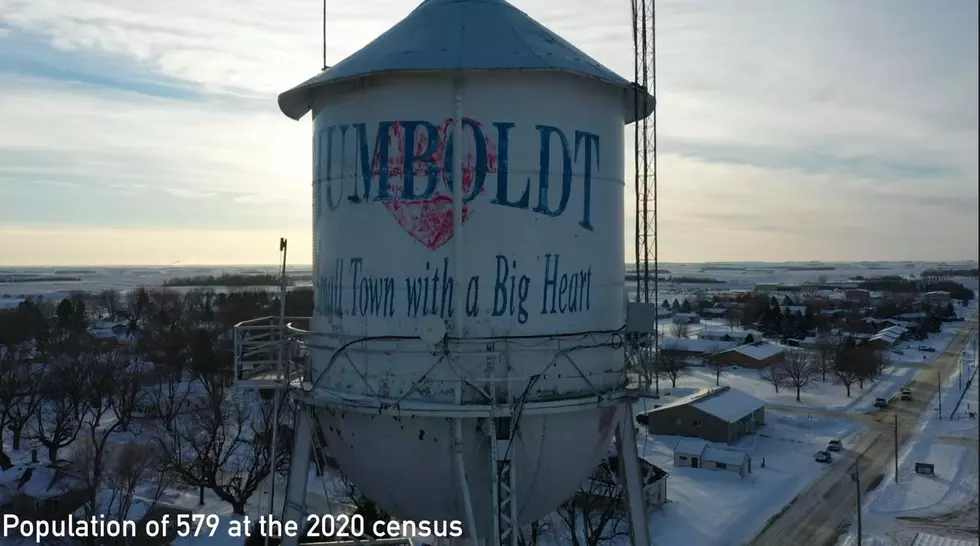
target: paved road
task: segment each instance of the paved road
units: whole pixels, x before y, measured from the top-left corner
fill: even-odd
[[[894,464],[895,448],[893,429],[895,415],[899,415],[899,451],[914,432],[920,417],[928,410],[937,391],[937,372],[941,372],[944,377],[954,370],[959,356],[976,332],[977,319],[976,315],[956,334],[946,350],[934,360],[924,365],[911,384],[913,400],[904,402],[896,399],[889,408],[869,415],[851,414],[846,416],[874,425],[855,445],[851,446],[839,455],[828,472],[793,500],[750,544],[754,546],[784,546],[788,545],[827,546],[835,542],[856,511],[858,486],[851,476],[857,467],[860,477],[860,488],[863,493],[878,486],[889,466]],[[821,410],[802,410],[807,413],[822,414]],[[825,412],[841,418],[841,412]]]

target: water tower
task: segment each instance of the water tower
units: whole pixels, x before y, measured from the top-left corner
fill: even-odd
[[[313,264],[315,311],[303,331],[276,321],[251,321],[236,328],[236,366],[242,386],[288,385],[292,394],[308,408],[298,424],[284,516],[299,521],[305,496],[313,427],[318,427],[338,465],[358,489],[392,515],[411,520],[461,520],[471,541],[516,546],[518,527],[543,517],[571,497],[607,452],[614,433],[620,428],[634,531],[640,542],[648,544],[625,369],[624,126],[650,114],[654,99],[503,0],[426,0],[398,24],[356,53],[278,97],[281,110],[295,120],[313,112]],[[298,346],[308,359],[283,358]]]

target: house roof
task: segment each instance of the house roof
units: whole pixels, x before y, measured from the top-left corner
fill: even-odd
[[[661,350],[697,353],[712,353],[729,349],[735,347],[737,344],[733,342],[698,339],[674,338],[662,338],[661,345]]]
[[[725,386],[712,389],[703,389],[691,395],[677,399],[652,410],[653,412],[683,405],[690,405],[710,415],[730,423],[736,422],[755,411],[766,406],[765,402],[742,391]]]
[[[705,440],[690,438],[680,438],[674,448],[675,453],[697,456],[703,460],[732,465],[741,465],[749,456],[746,452],[726,449],[715,447]]]
[[[785,351],[784,347],[762,341],[738,346],[721,352],[736,352],[752,359],[762,361]]]
[[[402,20],[358,51],[303,83],[281,94],[278,103],[284,114],[298,120],[311,110],[311,93],[339,83],[373,75],[401,72],[490,71],[503,70],[564,72],[618,87],[625,91],[623,104],[626,124],[635,121],[633,97],[635,86],[504,0],[425,0]],[[646,97],[646,117],[653,110],[654,98],[645,92],[638,91],[640,102]]]
[[[900,340],[901,338],[908,330],[902,326],[894,325],[896,326],[891,326],[880,331],[876,334],[870,337],[869,341],[881,340],[889,344],[893,344]]]
[[[910,546],[978,546],[980,541],[973,539],[960,539],[935,535],[924,533],[918,533]]]
[[[755,338],[758,338],[762,336],[761,332],[754,330],[733,330],[731,331],[723,329],[703,329],[698,332],[699,339],[704,339],[707,337],[721,338],[727,336],[733,340],[743,340],[751,335]]]

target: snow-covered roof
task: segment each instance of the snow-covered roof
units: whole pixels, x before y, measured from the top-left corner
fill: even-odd
[[[749,457],[747,453],[739,451],[726,449],[715,447],[708,442],[704,440],[693,438],[681,438],[675,445],[674,452],[679,454],[697,456],[704,461],[716,462],[736,466],[740,465]]]
[[[965,539],[946,537],[923,533],[918,533],[910,546],[978,546],[980,541],[973,539]]]
[[[901,339],[901,337],[908,331],[904,327],[895,325],[884,329],[880,331],[875,335],[870,337],[870,341],[880,340],[892,345]]]
[[[765,360],[785,351],[784,347],[763,341],[738,346],[728,350],[729,351],[735,352],[756,360]]]
[[[679,398],[656,408],[651,411],[658,411],[683,405],[690,405],[708,414],[728,422],[736,422],[751,413],[765,406],[763,401],[739,390],[726,386],[710,389],[702,389],[690,395]]]
[[[730,423],[738,421],[753,412],[765,406],[765,402],[742,391],[725,386],[714,390],[708,395],[699,400],[695,401],[692,405],[704,412]]]
[[[698,455],[702,453],[709,443],[704,440],[693,438],[680,438],[674,448],[675,453]]]
[[[738,330],[712,329],[706,328],[699,331],[698,334],[699,339],[720,339],[727,336],[734,341],[743,341],[750,335],[756,338],[761,338],[762,334],[761,332],[754,330]]]
[[[343,82],[385,73],[424,72],[521,70],[563,72],[591,79],[621,88],[624,92],[624,110],[626,124],[634,121],[633,85],[521,11],[504,0],[425,0],[396,25],[353,54],[305,82],[281,94],[278,103],[284,114],[298,120],[311,110],[313,92]],[[653,111],[654,98],[641,90],[640,102],[647,98],[647,112],[640,114],[645,117]]]
[[[707,461],[716,462],[736,466],[740,465],[749,457],[747,453],[739,451],[724,449],[709,446],[702,452],[701,459]]]
[[[97,493],[95,513],[112,520],[123,520],[138,521],[143,519],[153,507],[151,503],[138,498],[132,498],[129,502],[129,506],[124,506],[126,499],[124,494],[110,489],[102,489]],[[75,516],[79,518],[87,518],[86,510],[91,507],[87,504],[78,508],[75,512]]]
[[[35,499],[47,499],[58,497],[67,492],[83,488],[84,484],[78,479],[67,474],[59,468],[51,466],[37,466],[30,469],[31,475],[21,487],[19,492]]]
[[[712,353],[729,349],[736,346],[735,342],[700,339],[672,338],[662,338],[661,345],[661,350],[697,353]]]

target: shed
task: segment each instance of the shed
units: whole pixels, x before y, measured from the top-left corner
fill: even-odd
[[[705,440],[689,438],[681,438],[674,447],[674,467],[702,468],[728,471],[738,473],[742,478],[751,472],[751,458],[746,452],[715,447]]]
[[[728,386],[703,390],[692,395],[678,399],[640,414],[636,418],[637,422],[646,426],[651,433],[699,438],[713,442],[732,443],[746,435],[755,431],[765,423],[765,404],[762,400]]]

